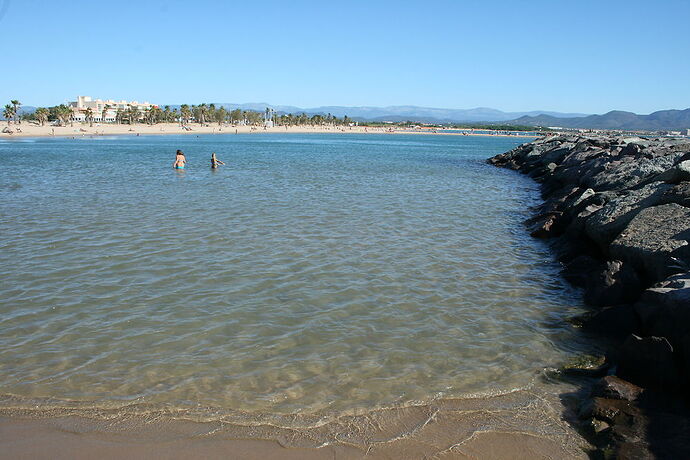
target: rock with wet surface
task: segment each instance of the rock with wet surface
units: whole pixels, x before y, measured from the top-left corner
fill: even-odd
[[[610,399],[617,399],[629,401],[633,401],[637,400],[644,390],[640,387],[630,382],[624,380],[614,375],[610,375],[603,378],[594,386],[593,395]]]

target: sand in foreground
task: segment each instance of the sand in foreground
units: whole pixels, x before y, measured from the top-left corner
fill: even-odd
[[[167,423],[133,429],[118,429],[107,432],[90,432],[88,428],[92,421],[77,417],[69,417],[54,419],[9,418],[1,417],[0,422],[0,459],[94,459],[105,460],[114,459],[149,459],[153,458],[180,459],[198,458],[215,459],[240,458],[244,460],[278,459],[282,460],[381,459],[408,459],[419,458],[420,451],[405,441],[369,451],[346,445],[325,446],[318,448],[282,447],[278,441],[243,439],[229,439],[211,434],[202,429],[195,433],[196,423],[187,422]],[[448,459],[494,459],[575,458],[555,440],[526,433],[489,431],[476,433],[461,443],[439,454],[437,458]],[[424,440],[418,440],[419,445],[424,445]],[[587,458],[583,452],[581,458]]]

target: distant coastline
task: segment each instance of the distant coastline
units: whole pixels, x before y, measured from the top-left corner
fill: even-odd
[[[354,134],[396,134],[493,136],[534,138],[536,135],[515,132],[480,130],[467,130],[461,133],[458,129],[426,128],[418,129],[394,127],[382,127],[354,126],[350,127],[334,126],[279,126],[273,127],[239,126],[209,124],[202,126],[195,124],[186,129],[177,123],[161,123],[153,125],[139,124],[132,125],[124,124],[94,124],[92,128],[86,123],[76,123],[72,126],[38,126],[26,123],[19,125],[12,125],[13,132],[18,126],[22,131],[10,133],[0,133],[0,139],[6,139],[36,137],[86,137],[120,135],[188,135],[211,134],[286,133],[331,133]]]

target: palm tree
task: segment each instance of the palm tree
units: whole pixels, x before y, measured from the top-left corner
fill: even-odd
[[[221,108],[216,111],[215,114],[215,118],[219,125],[220,126],[222,126],[222,124],[225,120],[227,116],[227,112],[225,108],[221,106]]]
[[[102,110],[101,115],[101,122],[103,122],[103,124],[106,120],[107,113],[111,106],[109,104],[105,104]]]
[[[58,119],[60,126],[64,126],[67,121],[71,119],[73,113],[71,108],[61,104],[55,108],[55,114]]]
[[[130,126],[131,125],[135,123],[139,120],[140,114],[138,108],[134,106],[130,106],[126,111],[126,115],[129,121]]]
[[[153,124],[154,112],[154,106],[149,106],[149,108],[144,111],[144,118],[147,124],[151,125]]]
[[[206,118],[210,121],[211,121],[215,119],[216,109],[215,104],[212,103],[208,105],[207,116]]]
[[[207,106],[204,102],[197,107],[199,115],[199,120],[196,120],[202,125],[203,125],[205,120],[205,115],[207,112]]]
[[[232,123],[236,123],[240,121],[241,119],[241,110],[239,109],[235,109],[230,112],[230,120]]]
[[[92,127],[93,127],[93,110],[89,107],[84,111],[85,115],[85,121],[89,122],[89,126]]]
[[[150,106],[145,115],[148,124],[152,125],[158,123],[160,120],[163,113],[161,109],[159,107],[155,106]]]
[[[16,125],[17,123],[18,109],[21,104],[18,100],[11,100],[10,103],[12,104],[14,111],[14,119]],[[21,124],[21,121],[19,121],[19,124]]]
[[[12,105],[7,104],[4,108],[3,115],[5,118],[9,128],[11,118],[16,114]]]
[[[67,121],[71,121],[71,126],[73,126],[73,112],[71,108],[67,106],[61,104],[60,108],[60,112],[62,116],[63,122],[66,126]]]
[[[184,126],[188,121],[191,115],[190,107],[186,104],[182,104],[180,108],[181,117],[180,118],[180,122],[181,126]]]
[[[41,107],[36,109],[35,114],[35,115],[41,126],[44,126],[45,123],[48,119],[49,114],[49,110],[46,108]]]

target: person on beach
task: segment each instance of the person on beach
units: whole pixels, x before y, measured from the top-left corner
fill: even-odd
[[[212,169],[216,169],[218,166],[219,165],[225,165],[225,163],[217,159],[215,152],[212,153],[211,163],[211,167]]]
[[[184,169],[187,162],[184,154],[179,148],[176,152],[176,158],[173,164],[173,168],[176,169]]]

